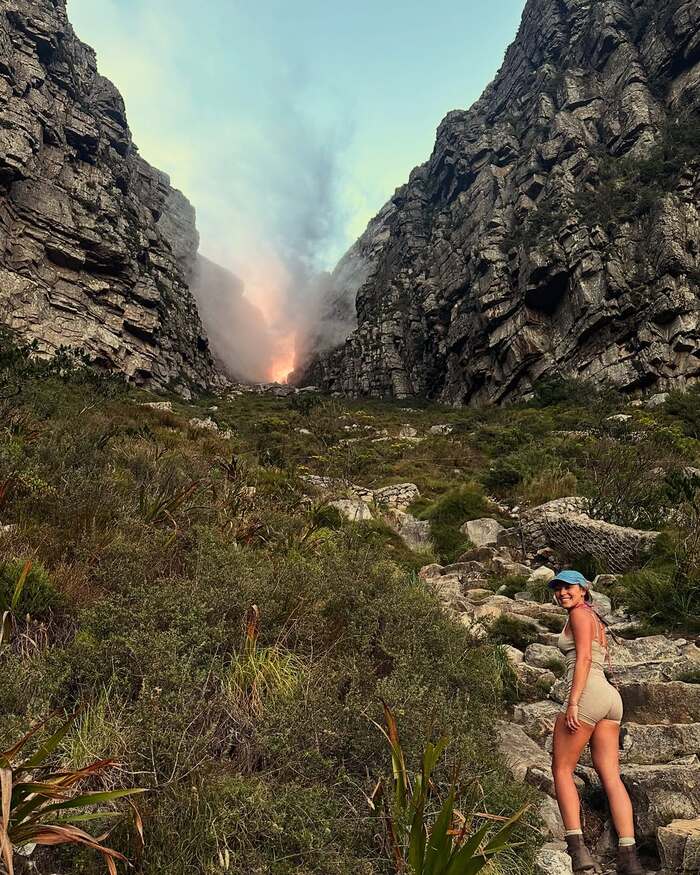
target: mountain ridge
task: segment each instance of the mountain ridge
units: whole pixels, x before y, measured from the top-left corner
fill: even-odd
[[[342,345],[322,350],[301,368],[297,379],[347,394],[402,398],[420,394],[446,403],[501,402],[528,397],[538,379],[549,376],[578,377],[613,384],[631,393],[686,385],[700,378],[699,213],[700,169],[692,158],[659,184],[624,176],[632,166],[669,160],[665,132],[682,121],[700,146],[700,12],[694,3],[672,0],[658,4],[620,0],[592,3],[569,0],[529,0],[516,38],[498,74],[470,110],[451,110],[439,126],[432,156],[410,174],[382,211],[388,220],[379,224],[383,240],[368,259],[368,277],[354,299],[358,325]],[[595,214],[599,199],[615,204],[626,185],[639,200],[632,213],[603,221]],[[357,245],[370,253],[376,240],[371,224]]]
[[[22,342],[37,341],[39,354],[50,355],[61,345],[81,347],[98,366],[123,373],[135,384],[185,393],[217,384],[218,377],[189,284],[199,243],[194,209],[182,193],[172,188],[168,176],[150,165],[139,155],[127,123],[124,101],[114,85],[98,73],[95,52],[77,38],[67,16],[65,0],[0,0],[0,321],[9,326]]]

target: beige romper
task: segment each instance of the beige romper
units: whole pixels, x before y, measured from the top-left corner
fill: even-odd
[[[599,720],[606,719],[621,722],[623,711],[623,703],[619,692],[606,678],[604,668],[607,649],[596,638],[592,642],[592,661],[589,674],[578,704],[578,715],[580,720],[594,726]],[[565,634],[568,622],[558,639],[558,647],[565,656],[567,668],[567,689],[565,702],[560,711],[565,712],[568,706],[568,699],[571,692],[576,659],[576,648],[573,636]],[[596,617],[596,625],[600,621]]]

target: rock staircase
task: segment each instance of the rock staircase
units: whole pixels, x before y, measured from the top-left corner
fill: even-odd
[[[624,699],[625,714],[621,735],[621,775],[634,804],[638,842],[651,871],[659,870],[665,875],[689,875],[700,872],[700,684],[681,680],[700,677],[700,649],[695,642],[662,634],[611,643],[612,678]],[[510,596],[493,592],[493,577],[528,574],[531,585],[554,576],[547,566],[538,567],[511,547],[481,546],[464,555],[458,563],[448,566],[430,565],[423,568],[419,576],[435,588],[447,610],[479,637],[488,637],[490,624],[499,617],[513,618],[536,639],[523,650],[510,646],[504,647],[517,680],[518,701],[498,727],[501,751],[514,777],[538,788],[545,794],[539,807],[546,843],[537,856],[536,868],[540,875],[563,875],[571,870],[563,839],[564,832],[555,799],[551,766],[551,735],[556,715],[564,699],[563,660],[554,642],[565,620],[565,611],[555,605],[538,603],[528,589]],[[587,749],[575,774],[584,808],[584,833],[604,872],[610,870],[617,840],[606,813],[603,790]],[[630,619],[619,612],[613,613],[601,587],[610,577],[593,582],[599,609],[619,632],[630,626]]]

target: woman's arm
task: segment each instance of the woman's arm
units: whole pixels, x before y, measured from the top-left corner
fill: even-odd
[[[575,732],[581,725],[578,716],[578,704],[586,684],[592,663],[592,643],[594,631],[587,610],[571,610],[569,617],[569,622],[576,647],[576,659],[571,691],[566,714],[566,722],[569,729]]]

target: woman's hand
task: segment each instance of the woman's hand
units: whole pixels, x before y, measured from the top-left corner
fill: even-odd
[[[578,717],[578,705],[573,704],[569,704],[566,711],[565,720],[568,729],[573,733],[582,727]]]

